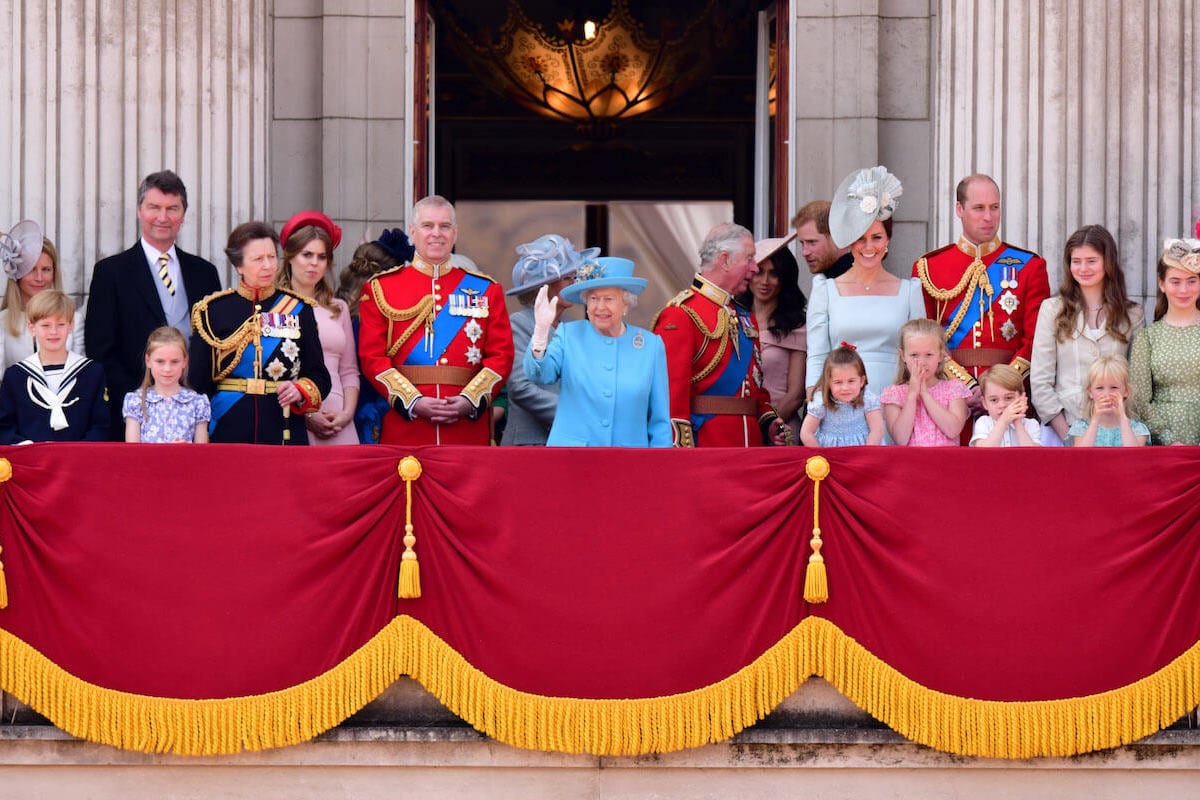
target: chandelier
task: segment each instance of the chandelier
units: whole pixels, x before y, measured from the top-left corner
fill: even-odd
[[[600,20],[565,18],[557,21],[550,32],[531,19],[517,0],[509,0],[505,19],[494,32],[484,26],[473,35],[467,34],[453,17],[449,17],[451,40],[476,75],[522,106],[545,117],[576,123],[583,130],[599,136],[610,134],[617,122],[654,110],[696,85],[709,74],[715,61],[732,46],[749,16],[747,2],[708,0],[699,11],[682,12],[687,18],[665,15],[659,18],[657,35],[652,37],[630,11],[628,0],[613,0],[609,15]]]

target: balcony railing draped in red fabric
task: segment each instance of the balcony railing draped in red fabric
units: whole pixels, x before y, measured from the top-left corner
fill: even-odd
[[[805,476],[806,449],[659,451],[504,448],[309,448],[83,445],[0,448],[12,471],[0,488],[0,558],[8,603],[0,612],[0,685],[78,737],[139,750],[216,754],[303,742],[346,719],[402,674],[410,674],[472,725],[503,742],[539,749],[621,754],[667,751],[724,739],[760,719],[811,675],[823,676],[859,705],[910,739],[953,752],[1008,757],[1079,753],[1132,741],[1172,723],[1200,701],[1200,455],[1194,448],[1073,451],[862,448],[822,451],[832,470],[819,489],[829,602],[809,605],[802,600],[813,525],[813,482]],[[421,596],[397,597],[407,501],[397,464],[411,454],[421,462],[411,508]]]

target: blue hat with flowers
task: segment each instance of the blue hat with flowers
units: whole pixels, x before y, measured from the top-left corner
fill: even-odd
[[[505,293],[510,296],[518,295],[575,274],[584,263],[592,261],[601,250],[597,247],[587,248],[580,252],[576,252],[572,243],[564,237],[556,234],[546,234],[529,243],[518,245],[515,252],[520,256],[514,265],[512,273],[513,287]]]
[[[640,295],[648,285],[647,279],[633,276],[635,264],[632,260],[618,257],[600,257],[580,268],[576,274],[576,282],[561,291],[560,296],[568,302],[579,303],[583,292],[593,289],[608,287],[616,287]]]
[[[829,219],[829,229],[832,240],[837,247],[846,247],[860,238],[876,220],[883,221],[891,218],[898,205],[898,199],[902,193],[902,183],[882,165],[854,171],[844,179],[833,196]]]

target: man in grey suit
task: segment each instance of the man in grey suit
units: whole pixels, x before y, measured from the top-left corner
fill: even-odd
[[[574,275],[581,264],[594,259],[600,248],[589,248],[580,253],[575,252],[569,240],[555,234],[548,234],[530,243],[520,245],[516,249],[520,256],[513,269],[513,287],[505,295],[517,296],[522,308],[510,316],[514,346],[513,368],[506,385],[509,401],[505,429],[500,445],[545,445],[557,408],[559,384],[543,385],[533,383],[525,376],[522,361],[534,329],[533,303],[541,286],[549,286],[549,298],[558,297],[555,324],[566,309],[573,306],[558,295],[561,290],[574,282]]]
[[[210,262],[181,250],[174,245],[188,207],[186,186],[174,172],[167,170],[148,175],[138,187],[137,216],[141,226],[141,238],[127,251],[98,261],[93,272],[85,321],[85,353],[104,367],[112,422],[111,431],[113,440],[123,441],[125,426],[120,414],[124,395],[140,386],[144,372],[144,352],[148,335],[155,329],[169,324],[190,337],[190,310],[197,301],[221,288],[217,270]]]

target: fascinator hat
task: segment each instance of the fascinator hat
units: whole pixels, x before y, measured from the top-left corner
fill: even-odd
[[[575,282],[561,291],[560,296],[568,302],[575,303],[581,302],[582,293],[594,289],[609,287],[614,287],[629,291],[635,295],[640,295],[648,283],[647,279],[633,276],[634,262],[628,259],[615,257],[600,257],[578,269]]]
[[[28,220],[17,223],[7,234],[0,234],[0,263],[6,276],[13,280],[19,280],[30,273],[40,256],[43,246],[43,231],[38,223]]]
[[[1200,239],[1165,239],[1163,246],[1162,261],[1165,266],[1182,269],[1194,274],[1200,274]]]
[[[837,247],[846,247],[861,237],[876,220],[883,221],[892,217],[898,205],[898,199],[903,192],[901,182],[882,165],[858,170],[845,177],[832,198],[829,221],[829,228],[832,240]]]
[[[293,233],[304,226],[313,226],[325,230],[331,241],[332,249],[336,249],[340,244],[343,230],[338,226],[325,214],[316,210],[306,210],[293,215],[284,225],[280,234],[282,242],[286,243]]]
[[[409,263],[415,254],[415,248],[402,228],[384,229],[384,230],[374,242],[391,256],[399,264]]]
[[[755,246],[755,263],[761,263],[769,258],[782,248],[788,244],[796,237],[797,233],[793,231],[792,233],[784,237],[769,238],[756,241]]]
[[[580,252],[575,251],[573,244],[565,237],[555,234],[546,234],[531,242],[516,246],[516,251],[519,257],[513,267],[512,276],[513,288],[505,293],[510,296],[519,295],[566,277],[574,275],[583,264],[593,261],[600,252],[598,247],[587,248]]]

